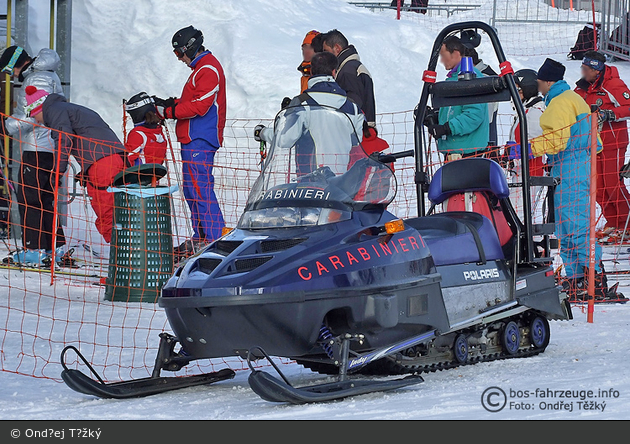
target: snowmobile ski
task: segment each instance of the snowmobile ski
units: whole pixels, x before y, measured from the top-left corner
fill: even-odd
[[[95,380],[78,370],[65,368],[62,372],[61,377],[69,387],[80,393],[106,399],[122,399],[135,398],[158,394],[173,390],[196,386],[209,384],[228,379],[232,379],[235,375],[234,371],[227,368],[215,372],[198,375],[179,377],[149,377],[141,379],[111,383],[105,383],[101,380]]]
[[[160,341],[153,371],[151,377],[111,383],[106,383],[75,346],[67,346],[62,350],[60,360],[63,370],[61,376],[66,385],[77,392],[101,398],[118,399],[137,398],[189,387],[209,384],[232,378],[236,375],[233,370],[227,368],[214,372],[196,375],[177,377],[164,377],[160,375],[162,370],[177,371],[190,362],[189,358],[179,353],[174,352],[175,345],[179,342],[177,338],[163,331],[160,335]],[[74,351],[79,359],[84,363],[96,378],[96,380],[78,370],[68,368],[65,361],[65,356],[68,350]]]
[[[315,402],[325,402],[369,393],[392,390],[424,382],[424,378],[418,375],[410,375],[406,377],[392,380],[353,379],[298,388],[292,386],[286,382],[278,379],[268,373],[261,371],[253,371],[248,378],[248,382],[253,391],[266,401],[275,402],[287,402],[293,404],[303,404]]]
[[[429,341],[436,337],[437,332],[433,330],[393,345],[361,355],[350,358],[350,341],[362,341],[363,337],[359,335],[351,335],[347,334],[330,341],[339,345],[339,377],[338,381],[301,387],[293,387],[266,352],[261,347],[255,347],[248,352],[248,364],[252,372],[248,378],[248,382],[253,391],[266,400],[272,402],[286,402],[294,404],[302,404],[314,402],[326,402],[369,393],[393,390],[425,382],[420,375],[414,373],[398,379],[360,379],[348,377],[348,370],[355,371],[371,363],[396,353],[409,347]],[[266,358],[282,378],[282,381],[266,372],[254,369],[250,359],[261,354]]]

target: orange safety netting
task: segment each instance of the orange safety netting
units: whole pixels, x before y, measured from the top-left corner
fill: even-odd
[[[11,205],[11,211],[35,211],[39,216],[30,220],[42,221],[52,218],[64,229],[65,251],[74,250],[71,256],[80,268],[64,268],[38,272],[3,268],[0,272],[0,370],[33,376],[58,379],[60,374],[59,354],[66,345],[76,345],[106,381],[146,377],[153,368],[159,332],[171,331],[163,311],[154,301],[157,289],[134,283],[128,267],[119,262],[126,258],[115,257],[119,267],[114,273],[128,273],[121,277],[129,282],[128,294],[134,297],[147,298],[149,302],[127,302],[107,292],[112,262],[110,247],[96,227],[95,198],[74,180],[82,170],[81,165],[71,156],[68,171],[60,177],[55,173],[59,158],[50,163],[24,163],[16,167],[27,175],[39,177],[39,189],[50,187],[45,199],[29,206],[24,198],[23,178],[6,184],[21,203]],[[184,167],[177,142],[172,139],[173,129],[169,123],[163,131],[168,147],[164,164],[168,173],[154,184],[167,190],[165,194],[144,196],[145,200],[155,199],[158,210],[140,222],[144,228],[132,228],[127,235],[130,239],[151,235],[156,243],[143,253],[159,252],[158,264],[137,263],[152,271],[154,280],[168,279],[173,270],[172,259],[164,252],[191,238],[192,232],[190,209],[181,190]],[[258,124],[272,125],[269,119],[234,119],[227,121],[224,146],[217,151],[213,164],[214,188],[227,227],[232,228],[237,224],[245,205],[249,191],[258,176],[261,166],[261,146],[253,137],[253,129]],[[414,149],[414,124],[413,111],[379,114],[377,125],[379,136],[388,142],[391,153]],[[395,174],[398,182],[397,195],[388,210],[402,218],[417,214],[414,158],[405,158],[395,163]],[[520,182],[519,160],[504,158],[514,116],[500,113],[497,120],[499,147],[479,147],[487,157],[494,151],[505,170],[509,182]],[[185,374],[228,366],[236,370],[246,368],[246,363],[235,356],[194,363],[180,372]],[[604,260],[609,273],[623,268],[628,259],[617,244],[605,248]],[[437,153],[434,140],[424,133],[427,149],[425,167],[430,176],[443,164],[443,156]],[[2,245],[3,257],[22,248],[21,237],[25,226],[10,225],[9,236]],[[532,188],[532,218],[539,224],[544,216],[542,205],[544,190]],[[512,203],[522,218],[522,199],[518,188],[513,188]],[[557,252],[553,262],[560,276],[566,265]],[[46,232],[40,229],[41,239],[47,236],[52,246],[59,246],[59,238],[53,242],[52,228]],[[627,207],[627,202],[618,202],[623,193],[606,193],[605,197]],[[20,141],[28,139],[16,134],[12,139],[12,150],[19,150]],[[145,204],[129,200],[124,203],[142,213]],[[598,227],[603,227],[606,221],[598,207]],[[128,259],[132,268],[143,254],[134,258],[132,253]],[[565,177],[565,180],[589,180],[588,177]],[[164,223],[171,225],[164,239]],[[83,143],[100,144],[92,139]],[[609,286],[616,277],[610,275]],[[623,180],[615,186],[624,187]],[[30,191],[40,191],[31,185]],[[621,271],[616,278],[623,279]]]

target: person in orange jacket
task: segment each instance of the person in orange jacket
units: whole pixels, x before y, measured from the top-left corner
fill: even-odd
[[[303,62],[298,66],[297,70],[301,72],[302,75],[301,80],[301,88],[300,93],[303,93],[308,87],[308,81],[311,76],[311,60],[316,51],[313,44],[313,40],[316,36],[320,34],[317,30],[310,30],[306,35],[302,43],[301,50],[302,48]]]

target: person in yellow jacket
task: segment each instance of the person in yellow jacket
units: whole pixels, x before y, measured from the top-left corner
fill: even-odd
[[[555,190],[555,211],[556,233],[560,241],[560,254],[566,274],[563,286],[572,300],[585,299],[588,286],[585,277],[589,261],[591,145],[591,119],[590,108],[582,98],[570,88],[564,79],[565,66],[553,59],[547,59],[538,71],[538,89],[544,95],[546,108],[539,119],[543,132],[541,136],[531,139],[531,149],[534,156],[547,155],[552,177],[560,178],[560,183]],[[596,277],[595,281],[596,295],[600,299],[613,297],[607,286],[601,262],[601,246],[596,243],[595,258]],[[600,152],[602,147],[598,137],[597,146]]]

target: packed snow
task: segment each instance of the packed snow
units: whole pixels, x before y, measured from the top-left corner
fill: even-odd
[[[0,270],[0,359],[4,372],[0,372],[0,419],[172,419],[173,410],[180,417],[199,419],[362,419],[627,419],[630,408],[630,380],[626,374],[630,305],[597,305],[593,323],[588,323],[582,306],[573,307],[574,320],[551,323],[551,341],[545,353],[535,357],[484,363],[425,375],[424,384],[392,392],[371,394],[330,403],[301,406],[276,405],[262,400],[247,386],[248,367],[235,357],[196,365],[189,372],[230,367],[238,371],[234,379],[206,387],[192,388],[136,400],[101,400],[75,393],[60,382],[59,354],[65,345],[76,344],[108,381],[147,376],[152,366],[160,331],[170,331],[164,312],[152,304],[127,304],[105,301],[98,277],[58,277],[51,287],[49,275]],[[283,97],[299,94],[300,43],[308,30],[340,29],[355,46],[374,79],[379,123],[394,152],[413,148],[412,113],[422,90],[421,78],[436,35],[448,22],[491,19],[493,0],[480,1],[480,8],[447,16],[406,13],[396,22],[394,11],[372,11],[337,0],[227,2],[223,1],[89,0],[73,3],[71,100],[95,109],[123,137],[122,100],[142,90],[163,97],[178,95],[190,71],[172,55],[170,40],[175,31],[191,24],[204,32],[205,44],[222,62],[227,75],[228,115],[232,126],[216,163],[242,167],[237,173],[227,168],[217,172],[217,182],[224,185],[219,198],[229,206],[228,222],[234,224],[248,187],[256,179],[256,145],[246,139],[255,124],[273,119]],[[569,17],[577,23],[513,25],[501,23],[496,26],[506,54],[515,69],[539,67],[547,56],[563,62],[567,66],[566,80],[572,85],[579,77],[579,61],[565,60],[586,15],[576,12]],[[48,1],[31,0],[31,53],[47,45]],[[88,211],[79,197],[70,208],[78,219],[69,234],[75,244],[99,245],[98,234],[90,227]],[[399,196],[392,206],[400,216],[414,214],[414,189],[407,163],[399,171]],[[491,387],[499,387],[506,393],[506,405],[499,413],[491,413],[482,406],[482,394]],[[298,386],[323,378],[284,359],[281,368]],[[606,248],[609,269],[630,269],[628,248]],[[512,112],[510,104],[501,104],[500,132],[506,141]],[[99,248],[100,259],[81,249],[76,254],[101,265],[100,274],[107,265],[107,248]],[[486,37],[478,53],[498,71],[497,61]],[[625,81],[630,82],[630,62],[614,62]],[[537,396],[567,389],[573,397]],[[619,277],[622,292],[630,293],[625,277]],[[528,3],[530,10],[545,8],[533,0]],[[181,7],[195,14],[174,14]],[[181,223],[181,238],[189,227]],[[446,74],[439,65],[438,79]]]

